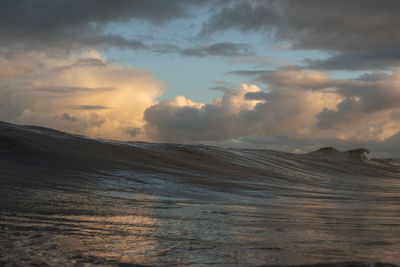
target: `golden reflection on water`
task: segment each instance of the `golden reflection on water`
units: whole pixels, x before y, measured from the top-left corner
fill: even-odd
[[[165,265],[170,264],[187,265],[191,264],[242,265],[315,263],[333,261],[381,261],[399,263],[398,254],[400,247],[400,207],[395,193],[388,184],[374,180],[348,178],[343,184],[341,178],[327,179],[313,187],[312,177],[304,183],[296,182],[291,188],[276,180],[272,187],[268,183],[263,190],[232,189],[229,193],[209,189],[208,185],[186,187],[180,184],[166,184],[153,180],[150,184],[153,194],[146,194],[145,186],[127,179],[119,181],[107,177],[103,180],[96,180],[97,186],[93,189],[75,192],[50,189],[31,189],[25,192],[24,203],[29,203],[37,212],[3,213],[0,223],[3,231],[0,235],[0,254],[7,256],[1,260],[23,266],[29,263],[70,266],[82,264],[117,265],[121,263],[131,263],[153,265]],[[163,196],[157,195],[157,188],[169,188]],[[194,192],[197,198],[181,197],[184,190],[187,195]]]
[[[355,203],[343,200],[316,199],[284,197],[246,201],[239,198],[223,201],[201,201],[193,202],[175,201],[149,196],[124,194],[124,199],[104,198],[102,203],[111,202],[103,215],[55,214],[51,215],[27,214],[5,214],[2,224],[9,226],[4,228],[9,244],[0,241],[1,247],[8,248],[7,254],[9,259],[16,258],[20,260],[19,265],[25,265],[24,258],[39,264],[45,262],[51,265],[60,265],[80,263],[107,265],[115,265],[121,262],[152,265],[175,264],[235,264],[242,265],[311,263],[333,261],[352,261],[357,254],[357,260],[396,262],[400,241],[397,228],[383,226],[387,224],[399,223],[398,213],[399,207],[388,205],[384,207],[378,203]],[[106,208],[93,202],[95,205],[86,204],[98,212]]]
[[[21,254],[28,254],[29,262],[34,262],[32,254],[36,255],[39,262],[44,260],[63,265],[67,262],[82,262],[80,261],[97,262],[103,264],[114,261],[119,262],[149,263],[148,252],[154,250],[157,246],[158,242],[157,238],[154,238],[154,233],[162,224],[160,220],[146,216],[134,215],[112,216],[67,215],[69,216],[51,215],[45,217],[32,214],[24,214],[22,217],[18,216],[4,216],[3,224],[9,222],[10,226],[15,229],[14,235],[7,233],[13,237],[8,240],[20,249],[6,252],[10,258],[21,258]],[[21,229],[32,229],[29,231],[21,231]],[[22,233],[26,238],[21,238]]]
[[[69,247],[69,249],[82,248],[82,253],[102,258],[112,259],[125,262],[147,262],[147,252],[152,250],[156,247],[158,240],[154,238],[149,238],[153,233],[161,224],[160,220],[144,216],[139,216],[128,215],[124,216],[67,216],[67,219],[79,221],[76,226],[80,226],[79,235],[71,235],[63,236],[61,242]]]

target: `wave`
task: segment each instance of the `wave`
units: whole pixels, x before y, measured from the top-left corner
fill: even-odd
[[[341,152],[329,146],[306,154],[295,154],[270,150],[230,149],[201,145],[188,145],[114,141],[93,139],[36,126],[23,126],[0,122],[0,210],[2,231],[0,245],[0,263],[20,265],[33,264],[66,265],[83,264],[114,265],[131,263],[149,265],[266,265],[293,265],[325,263],[329,266],[364,266],[380,262],[400,263],[397,255],[400,250],[400,197],[400,161],[396,159],[369,159],[368,150],[360,148]]]

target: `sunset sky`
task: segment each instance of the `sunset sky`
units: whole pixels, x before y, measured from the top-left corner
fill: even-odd
[[[324,146],[334,146],[340,149],[366,147],[379,156],[400,156],[400,1],[396,0],[328,0],[231,1],[217,0],[139,0],[131,1],[79,0],[3,0],[0,4],[0,121],[43,126],[97,138],[154,142],[199,143],[231,147],[276,149],[294,152],[306,152]]]

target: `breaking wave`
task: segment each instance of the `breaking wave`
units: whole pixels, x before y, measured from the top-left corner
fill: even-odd
[[[342,152],[329,147],[306,154],[294,154],[269,150],[227,149],[202,145],[187,145],[97,140],[39,127],[0,123],[0,265],[20,266],[31,265],[74,266],[107,265],[111,266],[158,265],[228,265],[237,266],[324,264],[328,266],[394,266],[378,262],[400,263],[400,161],[396,159],[369,159],[367,149],[358,149]]]

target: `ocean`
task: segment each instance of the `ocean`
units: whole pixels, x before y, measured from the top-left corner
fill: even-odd
[[[366,150],[358,149],[342,152],[330,147],[305,154],[295,154],[269,150],[241,149],[230,149],[201,145],[188,145],[98,140],[40,127],[0,123],[0,266],[259,266],[300,266],[305,265],[336,266],[400,266],[400,159],[369,159]]]

